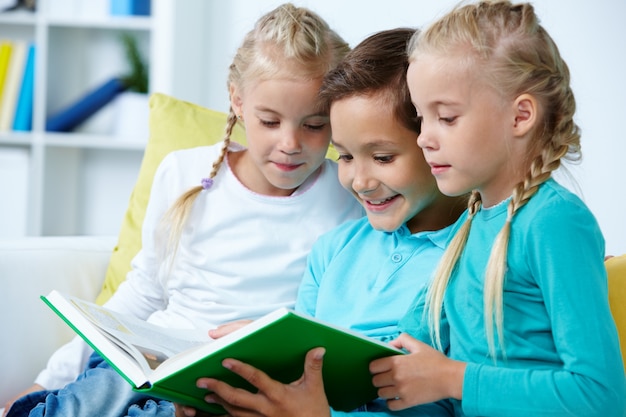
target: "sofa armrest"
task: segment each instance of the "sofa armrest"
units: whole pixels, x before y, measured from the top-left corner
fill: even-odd
[[[94,300],[101,289],[109,259],[116,242],[116,237],[94,237],[72,236],[68,237],[30,237],[14,239],[0,239],[0,278],[5,289],[0,292],[0,332],[4,341],[0,344],[0,406],[20,392],[33,384],[35,378],[45,365],[49,357],[56,349],[74,336],[74,332],[38,298],[55,289],[90,300]]]

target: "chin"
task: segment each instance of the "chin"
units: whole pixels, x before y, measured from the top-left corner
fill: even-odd
[[[386,222],[374,221],[377,219],[372,219],[372,217],[368,216],[368,220],[373,228],[378,231],[391,233],[397,230],[401,227],[401,223],[400,225],[396,224],[390,224]]]

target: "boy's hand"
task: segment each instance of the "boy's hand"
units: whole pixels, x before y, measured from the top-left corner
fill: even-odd
[[[289,384],[283,384],[270,378],[267,374],[249,365],[233,359],[227,359],[223,361],[224,366],[245,379],[258,389],[258,393],[252,393],[246,390],[235,388],[223,382],[210,378],[202,378],[198,380],[197,385],[212,392],[205,397],[207,402],[216,403],[222,405],[230,416],[237,417],[261,416],[266,417],[286,417],[290,416],[305,417],[330,417],[330,410],[323,386],[322,374],[323,356],[325,352],[323,348],[315,348],[308,352],[305,359],[304,372],[301,378]]]
[[[402,334],[390,344],[398,348],[407,350],[410,354],[393,356],[371,361],[370,370],[374,375],[372,381],[374,386],[378,388],[378,396],[386,400],[390,410],[398,410],[421,404],[433,402],[446,398],[454,398],[461,399],[464,373],[466,364],[462,362],[451,360],[442,353],[406,334]]]

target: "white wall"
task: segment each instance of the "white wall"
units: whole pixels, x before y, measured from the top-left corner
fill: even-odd
[[[533,3],[544,25],[556,41],[571,70],[573,87],[578,103],[577,121],[582,129],[583,163],[570,169],[579,188],[579,192],[595,214],[606,237],[608,254],[626,253],[626,197],[622,183],[626,178],[626,143],[624,129],[621,124],[626,115],[626,78],[623,74],[626,67],[626,25],[622,24],[626,13],[626,0],[571,0],[567,2],[548,0],[537,0]],[[282,3],[276,0],[231,0],[207,2],[207,41],[204,55],[208,72],[200,85],[207,90],[194,97],[181,97],[215,109],[226,111],[229,106],[225,83],[227,70],[234,52],[244,35],[260,15]],[[292,0],[295,4],[309,7],[321,15],[353,46],[366,36],[379,30],[402,26],[420,27],[444,13],[458,1],[451,0]]]

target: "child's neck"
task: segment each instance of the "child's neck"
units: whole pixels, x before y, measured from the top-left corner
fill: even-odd
[[[407,226],[412,234],[424,231],[430,231],[439,230],[449,226],[455,222],[467,207],[467,196],[455,197],[448,197],[442,195],[408,221]]]

